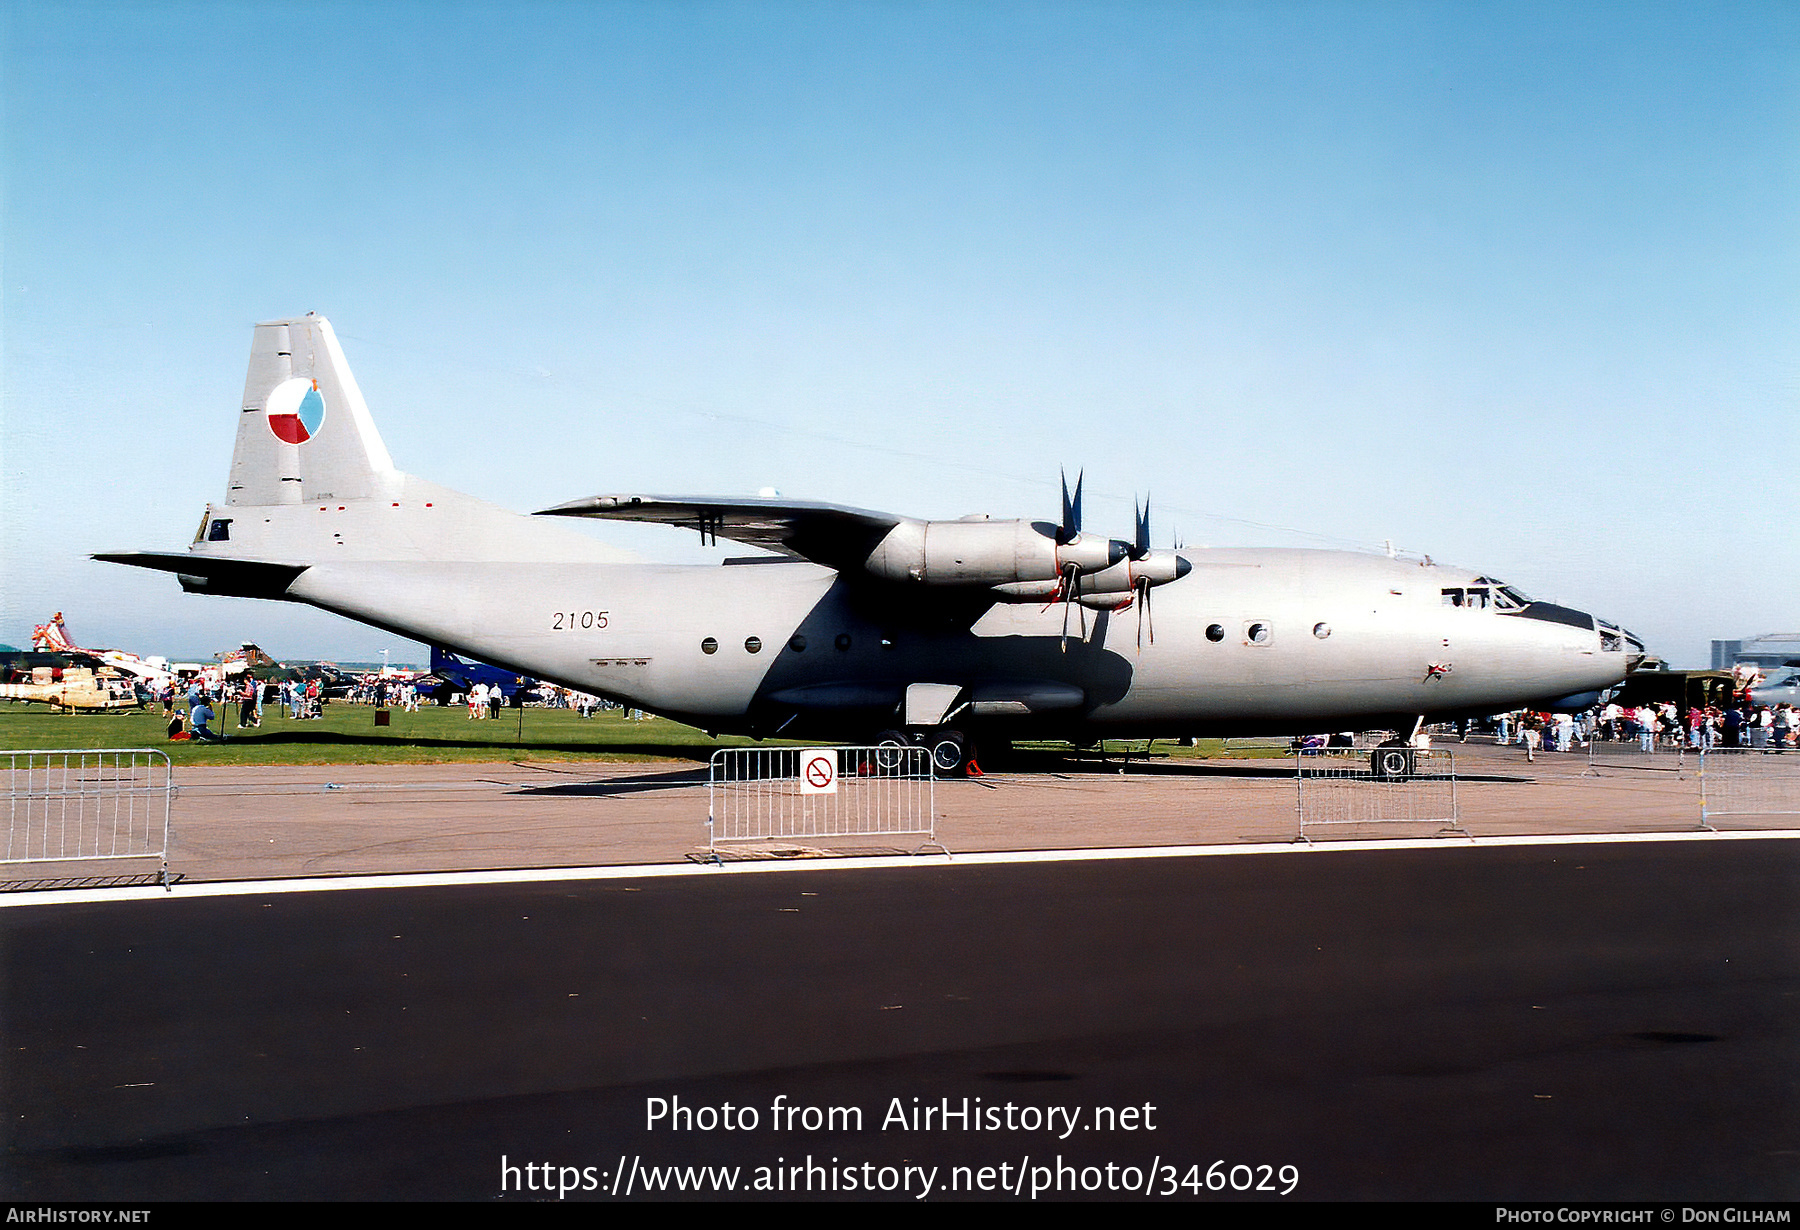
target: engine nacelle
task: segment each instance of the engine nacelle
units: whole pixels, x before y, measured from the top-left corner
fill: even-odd
[[[1131,594],[1144,585],[1155,586],[1165,584],[1186,575],[1192,568],[1191,562],[1173,550],[1147,551],[1139,560],[1128,558],[1092,575],[1084,575],[1080,582],[1081,597],[1085,600],[1088,596],[1116,595],[1122,597]]]
[[[1077,533],[1068,543],[1057,542],[1057,526],[1043,521],[970,519],[955,521],[904,521],[894,527],[867,557],[865,566],[871,574],[891,581],[943,585],[1005,585],[1056,580],[1072,568],[1079,574],[1098,573],[1122,562],[1129,551],[1125,542]]]

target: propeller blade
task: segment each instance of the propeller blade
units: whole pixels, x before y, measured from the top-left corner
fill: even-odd
[[[1139,511],[1134,497],[1134,541],[1132,555],[1132,559],[1142,559],[1151,550],[1150,537],[1150,502],[1147,494],[1141,511]]]
[[[1084,477],[1084,471],[1079,472],[1076,486],[1072,498],[1066,480],[1066,470],[1061,472],[1062,484],[1062,506],[1061,539],[1065,544],[1081,533],[1082,511],[1082,488]]]
[[[1071,567],[1065,572],[1063,586],[1063,594],[1064,610],[1060,646],[1062,652],[1066,653],[1067,646],[1071,597],[1071,584],[1078,575],[1077,569]]]
[[[1064,605],[1063,623],[1060,644],[1061,651],[1066,653],[1069,634],[1069,619],[1071,606],[1079,607],[1080,635],[1084,643],[1088,637],[1085,605],[1080,604],[1080,583],[1081,573],[1078,566],[1071,565],[1065,570],[1058,595]]]

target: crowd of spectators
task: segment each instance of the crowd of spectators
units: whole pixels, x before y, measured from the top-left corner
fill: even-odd
[[[1612,703],[1577,714],[1555,714],[1524,710],[1496,717],[1496,742],[1523,746],[1531,760],[1539,749],[1563,753],[1587,748],[1595,742],[1634,743],[1644,752],[1669,749],[1751,748],[1778,751],[1796,747],[1800,736],[1800,712],[1787,702],[1776,706],[1754,706],[1745,702],[1724,706],[1693,706],[1684,711],[1672,702],[1626,706]]]
[[[247,676],[235,681],[197,678],[167,685],[154,698],[162,703],[170,740],[218,742],[226,738],[217,706],[237,703],[239,728],[250,729],[262,726],[266,702],[274,704],[277,712],[291,720],[319,720],[331,699],[321,679],[266,682]],[[618,706],[595,695],[548,684],[522,685],[510,698],[499,684],[477,683],[466,692],[452,690],[451,685],[439,682],[435,689],[440,695],[431,698],[416,680],[370,676],[357,680],[341,693],[342,703],[416,712],[428,697],[443,705],[466,706],[471,720],[496,719],[507,704],[575,710],[582,718],[592,718],[597,711]],[[634,709],[627,716],[643,716]]]

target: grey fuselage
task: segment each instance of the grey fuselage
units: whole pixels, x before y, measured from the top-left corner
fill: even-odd
[[[1557,701],[1613,686],[1627,673],[1627,653],[1580,614],[1536,603],[1518,612],[1444,605],[1442,591],[1478,580],[1465,570],[1343,551],[1188,549],[1191,573],[1155,591],[1152,639],[1142,638],[1136,609],[1075,612],[1066,644],[1062,604],[995,602],[986,594],[845,578],[821,565],[788,560],[703,566],[565,560],[324,558],[308,565],[278,594],[489,662],[718,731],[848,739],[902,723],[905,691],[916,682],[958,686],[963,720],[1003,728],[1011,737],[1247,734],[1403,727],[1415,717],[1477,715]],[[307,510],[332,532],[347,556],[378,548],[384,500]],[[520,516],[510,530],[529,537],[575,535],[559,526]]]
[[[1759,707],[1776,707],[1782,704],[1800,707],[1800,672],[1792,668],[1777,668],[1764,671],[1765,680],[1749,687],[1749,699],[1752,704]]]

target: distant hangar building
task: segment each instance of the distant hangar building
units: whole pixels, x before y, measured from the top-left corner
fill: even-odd
[[[1752,665],[1765,670],[1787,666],[1800,666],[1800,633],[1772,633],[1744,640],[1712,640],[1712,670],[1730,670],[1738,664]]]

